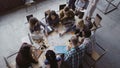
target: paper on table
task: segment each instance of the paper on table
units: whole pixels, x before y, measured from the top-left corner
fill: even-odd
[[[63,54],[67,52],[66,46],[54,46],[54,49],[55,53],[59,54]]]

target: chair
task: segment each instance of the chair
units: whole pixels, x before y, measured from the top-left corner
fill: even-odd
[[[100,23],[102,19],[102,17],[98,14],[96,14],[96,18],[95,16],[93,23],[93,28],[91,30],[95,31],[97,29],[101,27],[101,23]]]
[[[24,0],[26,7],[26,12],[28,12],[28,9],[30,5],[31,7],[33,3],[34,4],[33,7],[34,5],[37,10],[37,5],[36,5],[34,0]]]
[[[83,62],[90,68],[95,68],[96,63],[106,54],[106,50],[102,47],[100,45],[96,44],[93,49],[92,54],[90,57],[88,54],[85,54],[84,57],[84,61]]]
[[[31,15],[26,16],[28,22],[30,21],[28,20],[32,17],[33,17],[32,13]]]
[[[45,18],[50,14],[51,10],[48,10],[44,12],[45,16]]]
[[[99,9],[102,13],[107,14],[117,9],[120,3],[120,1],[116,4],[114,4],[115,0],[105,0],[108,4],[104,11],[100,9]],[[114,8],[109,9],[109,7],[113,6],[112,7]]]
[[[16,68],[17,66],[15,60],[16,56],[18,52],[16,52],[6,57],[4,57],[4,58],[7,68]]]
[[[66,5],[67,4],[63,4],[59,5],[59,11],[63,9]]]
[[[98,14],[97,13],[95,18],[92,19],[94,19],[93,23],[93,27],[91,28],[92,34],[92,38],[94,41],[95,43],[95,36],[96,30],[102,27],[100,21],[101,23],[102,17]]]

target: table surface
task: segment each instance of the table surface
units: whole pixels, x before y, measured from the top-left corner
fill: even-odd
[[[73,36],[75,35],[71,33],[71,32],[64,35],[64,36],[61,37],[60,38],[59,33],[63,33],[65,31],[65,27],[64,27],[60,25],[58,29],[58,32],[54,32],[49,35],[48,37],[44,37],[46,46],[47,46],[49,47],[45,50],[44,51],[41,55],[39,59],[39,64],[35,65],[37,64],[33,64],[33,67],[36,68],[37,68],[44,65],[45,55],[46,51],[49,50],[54,50],[54,46],[64,46],[68,44],[69,43],[67,43],[69,39]],[[35,45],[38,46],[40,45]]]
[[[48,46],[48,48],[44,50],[44,51],[39,58],[39,63],[37,64],[33,64],[33,68],[37,68],[44,65],[45,55],[46,51],[49,50],[54,50],[54,46],[63,46],[68,45],[68,40],[73,36],[74,36],[73,32],[70,32],[61,37],[60,38],[59,33],[63,33],[65,31],[65,27],[61,25],[58,27],[58,32],[55,32],[55,31],[52,33],[47,37],[44,36],[44,38],[46,46]],[[34,44],[32,45],[38,48],[40,47],[40,45],[35,43],[33,40],[33,42]],[[76,21],[78,21],[78,18],[76,18]],[[27,41],[29,42],[28,39]],[[27,37],[26,36],[26,38],[27,38]]]

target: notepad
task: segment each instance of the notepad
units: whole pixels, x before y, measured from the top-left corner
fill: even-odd
[[[54,46],[54,50],[56,54],[63,54],[67,52],[66,46]]]

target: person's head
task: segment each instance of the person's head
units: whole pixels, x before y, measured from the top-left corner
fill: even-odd
[[[84,20],[82,20],[78,21],[78,23],[76,25],[77,28],[84,28],[85,24],[84,25]]]
[[[37,23],[39,22],[37,18],[33,17],[32,16],[29,20],[30,27],[34,27],[36,24]]]
[[[67,6],[65,6],[64,9],[65,12],[69,11],[71,9]]]
[[[78,41],[78,37],[74,36],[72,36],[70,40],[71,44],[75,47],[77,46],[79,39]]]
[[[49,50],[45,53],[47,54],[45,55],[47,60],[50,62],[50,68],[57,68],[58,65],[57,64],[56,55],[54,51],[53,50]]]
[[[89,30],[86,30],[82,31],[82,35],[86,38],[89,38],[91,35],[91,30],[87,29]]]
[[[50,15],[50,17],[53,21],[55,19],[57,15],[55,11],[51,11],[49,17]]]
[[[21,54],[24,58],[28,58],[31,57],[31,46],[33,46],[27,43],[23,43],[21,48],[20,49],[19,53],[21,53]]]

